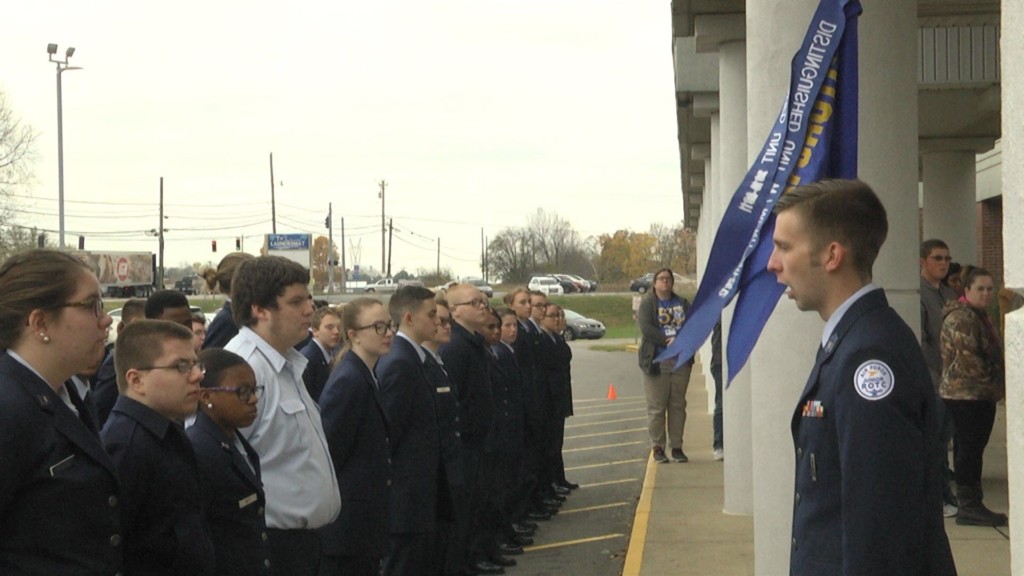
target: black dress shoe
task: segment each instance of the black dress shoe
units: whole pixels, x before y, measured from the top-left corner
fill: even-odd
[[[535,529],[531,529],[519,524],[514,523],[512,526],[512,529],[515,536],[533,536],[535,532]]]
[[[513,537],[512,542],[520,546],[529,546],[534,544],[534,539],[529,536],[521,536],[517,535]]]
[[[566,481],[561,481],[557,483],[559,485],[570,490],[574,490],[579,488],[581,486],[577,483],[573,483]]]
[[[536,531],[538,527],[536,523],[526,520],[522,520],[515,524],[527,529]]]
[[[476,574],[505,574],[505,571],[503,567],[490,561],[481,561],[474,564],[470,569]]]
[[[553,516],[558,514],[559,512],[559,508],[557,507],[545,507],[545,511],[550,515]]]
[[[489,561],[494,564],[501,567],[513,567],[517,565],[517,561],[514,559],[505,557],[499,554],[495,554],[495,555],[487,557]]]
[[[545,521],[550,520],[551,515],[545,511],[531,511],[527,513],[526,517],[530,520]]]
[[[504,542],[498,543],[498,549],[501,554],[512,555],[520,555],[524,553],[522,546],[515,544]]]
[[[555,494],[562,496],[568,495],[572,491],[566,487],[559,484],[552,484],[552,488]]]
[[[561,506],[562,502],[565,501],[564,497],[560,500],[553,498],[545,498],[542,500],[542,504],[547,507],[552,507],[556,508]]]

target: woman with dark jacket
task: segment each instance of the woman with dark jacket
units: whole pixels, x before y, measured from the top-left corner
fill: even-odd
[[[202,481],[204,512],[214,547],[217,575],[222,576],[249,576],[271,574],[271,569],[266,541],[265,496],[261,479],[259,456],[237,430],[250,426],[255,419],[257,403],[264,387],[257,385],[254,371],[244,359],[234,353],[219,349],[203,350],[198,357],[206,371],[200,388],[200,406],[195,422],[186,431],[195,453]],[[279,571],[286,571],[286,567],[278,567]]]
[[[959,509],[956,522],[962,525],[1003,526],[1007,524],[1007,515],[993,512],[984,506],[981,482],[983,455],[993,427],[997,403],[1005,394],[1003,359],[999,339],[986,311],[992,301],[994,286],[992,276],[984,269],[966,265],[962,273],[963,297],[948,302],[944,309],[941,333],[941,349],[943,369],[939,393],[951,415],[956,431],[954,457]]]
[[[241,263],[256,258],[250,254],[242,252],[235,252],[226,255],[220,262],[216,270],[208,268],[202,273],[209,290],[215,290],[224,295],[226,299],[222,309],[218,311],[208,327],[206,337],[203,343],[203,349],[216,348],[222,348],[239,332],[233,318],[230,299],[231,287],[231,281],[234,273]]]
[[[655,273],[652,289],[642,298],[637,315],[637,323],[642,336],[638,353],[647,403],[648,425],[653,457],[658,463],[667,463],[669,459],[665,452],[666,447],[671,447],[671,458],[678,462],[687,462],[688,458],[682,449],[687,403],[685,398],[693,362],[692,357],[676,370],[676,358],[657,363],[653,360],[670,345],[687,319],[689,308],[689,301],[673,292],[674,275],[670,268],[662,268]]]

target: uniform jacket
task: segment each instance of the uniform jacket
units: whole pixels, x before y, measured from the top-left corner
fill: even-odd
[[[412,343],[401,336],[396,336],[388,354],[380,358],[375,368],[379,384],[379,398],[388,422],[392,464],[391,469],[392,484],[389,503],[390,529],[391,533],[421,533],[435,530],[437,522],[438,477],[441,465],[439,433],[433,391],[419,356]]]
[[[941,576],[956,574],[942,519],[941,459],[945,448],[939,445],[935,412],[936,400],[916,336],[889,305],[882,290],[872,290],[853,303],[840,320],[826,345],[820,351],[791,421],[796,453],[795,491],[790,575],[825,576],[859,576],[896,575]]]
[[[493,399],[488,370],[487,353],[481,336],[468,330],[456,322],[452,322],[452,339],[438,350],[450,379],[456,386],[462,411],[462,441],[465,448],[472,450],[478,450],[484,448],[491,425],[493,414]]]
[[[555,390],[555,401],[554,408],[556,417],[566,418],[573,415],[572,384],[571,370],[572,350],[561,334],[555,334],[555,358],[557,366],[558,381]]]
[[[103,442],[118,471],[122,487],[125,572],[134,575],[213,575],[215,562],[213,545],[203,517],[201,484],[197,462],[189,440],[180,424],[173,422],[137,401],[120,395],[102,432]]]
[[[535,326],[529,321],[524,322],[520,321],[515,341],[513,346],[520,371],[522,375],[524,410],[525,416],[530,427],[537,429],[545,419],[547,411],[546,388],[537,372],[538,368],[537,349],[539,345],[539,336],[535,331]]]
[[[238,333],[238,329],[234,321],[232,314],[231,302],[226,300],[224,304],[214,317],[207,330],[207,334],[201,349],[216,348],[223,348]]]
[[[119,391],[116,382],[116,376],[113,351],[111,351],[103,360],[92,380],[92,395],[98,417],[98,425],[102,429],[119,395]]]
[[[330,362],[325,356],[317,342],[311,339],[298,351],[309,361],[302,376],[307,391],[314,401],[319,402],[319,398],[327,381],[331,371]]]
[[[389,540],[388,521],[388,498],[390,482],[390,467],[387,423],[377,395],[377,388],[371,371],[353,351],[347,351],[329,379],[321,396],[321,416],[341,494],[341,511],[336,521],[322,528],[325,554],[339,556],[364,556],[382,558],[385,554]]]
[[[266,541],[265,497],[260,478],[259,456],[240,434],[231,439],[204,413],[199,411],[194,424],[185,431],[192,443],[199,467],[205,516],[209,527],[216,557],[216,575],[221,576],[249,576],[270,574],[270,565]],[[238,453],[237,442],[242,443],[246,456]]]
[[[638,362],[642,371],[648,374],[659,374],[660,368],[654,361],[656,350],[667,346],[667,339],[662,330],[658,315],[658,301],[656,293],[652,288],[642,299],[637,314],[637,324],[642,336],[640,346],[638,350]],[[678,299],[682,304],[685,314],[689,314],[690,302],[686,299],[672,292],[672,298]],[[689,358],[688,362],[693,362],[693,358]]]
[[[453,515],[456,502],[463,500],[466,482],[462,456],[462,447],[460,425],[460,409],[457,392],[441,365],[428,353],[424,368],[434,396],[434,404],[437,417],[442,465],[439,481],[439,516],[449,520]]]
[[[491,433],[490,447],[495,451],[505,453],[522,453],[525,449],[524,429],[525,421],[523,405],[522,375],[513,351],[501,343],[490,346],[495,355],[489,355],[491,371],[492,388],[494,393],[495,413],[494,423]]]
[[[0,353],[0,513],[0,575],[44,574],[79,575],[112,574],[123,571],[120,488],[113,462],[104,450],[93,422],[85,423],[74,415],[47,383],[7,353]]]
[[[549,420],[558,420],[572,415],[571,385],[569,381],[569,363],[571,359],[571,351],[562,339],[559,345],[560,337],[541,331],[538,339],[539,343],[537,350],[537,369],[545,386],[547,409],[546,413]]]
[[[980,400],[999,401],[1005,394],[1003,363],[999,343],[990,329],[990,325],[982,315],[987,313],[958,300],[952,300],[945,306],[941,334],[941,349],[943,364],[942,379],[938,394],[943,398],[957,400]]]

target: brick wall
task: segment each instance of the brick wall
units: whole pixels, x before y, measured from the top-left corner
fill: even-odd
[[[978,252],[976,262],[991,272],[996,286],[1002,286],[1003,280],[1002,210],[1002,197],[998,196],[976,204],[977,230],[977,238]]]

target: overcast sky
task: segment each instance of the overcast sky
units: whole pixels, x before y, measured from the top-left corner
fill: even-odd
[[[347,262],[380,268],[380,205],[377,182],[386,179],[386,214],[395,221],[393,272],[436,266],[436,238],[441,238],[441,265],[460,275],[478,275],[481,227],[489,238],[507,226],[521,226],[539,206],[567,218],[584,237],[624,229],[643,231],[653,222],[676,223],[683,217],[674,104],[669,0],[437,0],[301,2],[181,1],[175,2],[22,0],[5,12],[8,23],[0,39],[0,84],[16,114],[38,131],[32,198],[18,198],[18,223],[57,231],[58,184],[55,66],[47,61],[46,43],[77,48],[70,64],[84,68],[63,73],[66,241],[73,246],[84,233],[88,249],[157,250],[157,241],[143,233],[158,226],[159,177],[164,177],[166,212],[166,265],[220,259],[244,235],[246,251],[256,253],[271,225],[269,154],[274,154],[278,231],[322,234],[329,201],[334,203],[336,243],[340,243],[340,218],[344,216],[349,247],[362,243],[358,262],[350,249]],[[218,239],[218,254],[209,251],[212,239]]]

